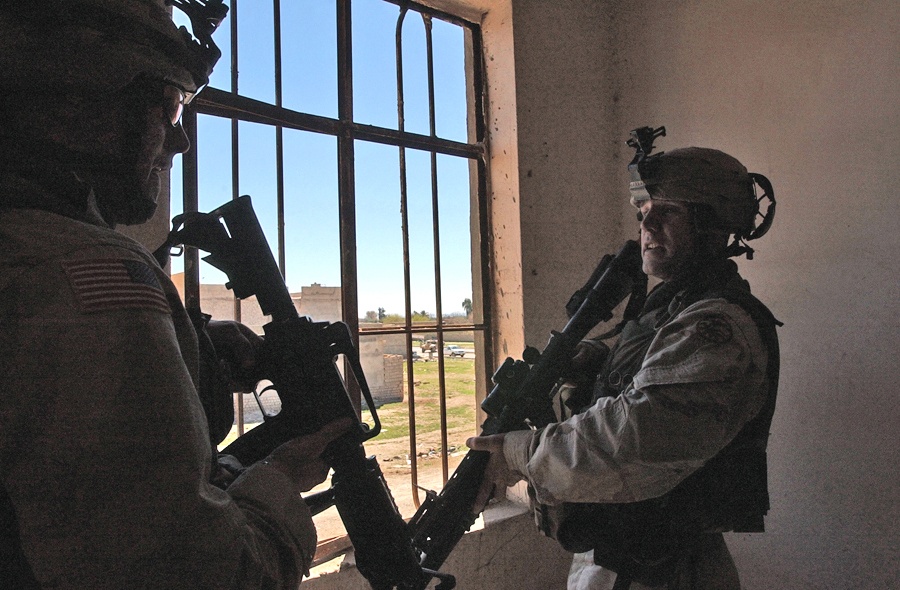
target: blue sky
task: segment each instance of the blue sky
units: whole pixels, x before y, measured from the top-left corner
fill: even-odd
[[[340,286],[337,187],[337,143],[334,137],[285,129],[286,281],[293,292],[313,282],[328,286]],[[359,316],[383,306],[389,314],[404,312],[398,147],[357,142],[355,156]],[[337,118],[337,77],[335,3],[322,0],[282,0],[283,104],[289,109]],[[397,128],[396,83],[394,37],[399,8],[381,0],[353,0],[354,117],[361,123]],[[462,158],[439,156],[437,162],[443,313],[462,312],[461,302],[472,295],[469,222],[469,162]],[[435,312],[434,257],[430,169],[430,156],[425,152],[406,150],[410,226],[412,305],[414,311]],[[467,140],[463,32],[459,27],[435,19],[433,26],[437,136],[458,141]],[[241,0],[239,7],[239,92],[247,97],[275,103],[272,0]],[[249,194],[274,252],[276,245],[276,164],[274,127],[240,123],[240,194]],[[198,143],[200,210],[207,211],[231,199],[231,157],[230,122],[202,115],[198,122]],[[403,38],[405,129],[416,133],[429,134],[424,26],[418,13],[410,11],[404,21]],[[227,20],[214,37],[224,53],[213,75],[210,85],[230,90],[230,34]],[[181,210],[180,157],[173,172],[173,215]],[[207,283],[225,283],[225,276],[203,262],[200,279]],[[172,271],[181,271],[178,261]]]

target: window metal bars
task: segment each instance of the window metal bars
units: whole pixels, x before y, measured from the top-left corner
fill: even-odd
[[[231,38],[230,88],[232,93],[237,95],[239,91],[238,66],[239,53],[238,48],[239,35],[238,30],[238,0],[232,0],[231,5],[232,14],[229,23]],[[240,175],[239,166],[240,160],[238,147],[239,143],[239,125],[237,120],[232,119],[230,123],[231,129],[231,153],[232,199],[236,199],[239,195],[239,183]],[[236,424],[238,436],[244,434],[245,424],[243,394],[236,392],[235,397],[237,409],[236,416]],[[233,304],[233,316],[236,321],[241,321],[241,302],[235,298]],[[199,274],[197,280],[197,287],[199,290]],[[186,275],[185,279],[186,285],[188,279]]]
[[[346,123],[353,121],[353,107],[352,20],[351,0],[337,0],[337,22],[338,112],[340,124],[336,132],[338,147],[339,230],[342,306],[342,317],[349,329],[355,345],[359,347],[356,210],[355,169],[355,137],[346,127]],[[361,414],[361,396],[356,383],[348,379],[348,385],[354,387],[352,401],[357,413]],[[352,371],[345,370],[344,375],[353,375]]]
[[[445,365],[443,352],[444,342],[441,281],[440,230],[437,172],[437,153],[430,151],[430,171],[432,208],[433,252],[435,291],[436,323],[435,327],[438,355],[438,382],[441,447],[440,455],[443,482],[449,478]],[[410,266],[406,148],[399,146],[400,185],[405,295],[407,358],[411,358],[412,344]],[[408,362],[407,367],[408,415],[410,436],[410,457],[412,496],[417,508],[421,502],[419,495],[415,408],[414,365]],[[403,75],[403,27],[408,10],[407,6],[401,6],[395,30],[395,48],[396,56],[398,128],[401,133],[405,131],[405,109]],[[424,26],[426,42],[429,128],[431,137],[436,137],[432,24],[431,16],[420,12]]]
[[[418,491],[417,433],[415,415],[416,401],[412,357],[412,315],[409,230],[406,162],[406,148],[400,145],[398,151],[400,179],[399,179],[403,266],[405,325],[406,342],[408,408],[410,473],[413,498],[416,506],[420,505]],[[395,27],[395,50],[397,97],[398,129],[401,134],[405,131],[402,55],[402,24],[407,13],[407,8],[402,6]],[[439,358],[439,374],[443,374],[442,354]],[[440,315],[436,319],[440,323]]]
[[[354,141],[359,140],[397,146],[400,153],[403,224],[406,321],[404,328],[373,328],[362,330],[364,334],[407,334],[407,359],[412,359],[412,334],[436,333],[440,352],[445,332],[472,331],[484,352],[476,357],[476,379],[480,384],[493,368],[490,328],[489,228],[486,171],[483,68],[480,33],[477,25],[450,14],[405,0],[384,0],[400,6],[397,28],[398,130],[356,123],[353,119],[351,0],[337,0],[338,58],[338,119],[293,111],[282,106],[280,0],[273,0],[275,48],[275,105],[240,96],[238,85],[238,0],[231,0],[231,92],[208,88],[197,98],[184,118],[185,129],[193,145],[197,146],[197,113],[228,118],[231,122],[232,198],[239,197],[239,121],[272,125],[276,132],[276,145],[278,261],[283,275],[285,271],[284,169],[283,128],[316,132],[336,136],[338,145],[339,203],[343,318],[350,328],[358,347],[360,331],[357,306]],[[437,154],[464,157],[475,162],[476,205],[478,222],[477,281],[473,282],[476,323],[444,327],[441,300],[440,257],[438,213]],[[409,275],[409,240],[406,213],[405,149],[423,150],[430,152],[433,216],[436,301],[436,324],[412,324]],[[431,24],[434,17],[464,28],[470,43],[471,77],[467,96],[474,110],[470,143],[437,138],[435,125],[434,72]],[[430,135],[411,133],[404,130],[401,30],[406,13],[411,9],[420,14],[426,26]],[[196,149],[183,156],[184,211],[198,211],[198,169]],[[185,295],[187,301],[199,301],[199,253],[190,247],[185,255]],[[408,362],[408,379],[413,500],[419,506],[416,466],[413,374],[412,363]],[[443,354],[439,354],[440,400],[443,480],[448,479],[446,404]],[[243,404],[238,403],[238,432],[243,432]],[[235,301],[235,319],[240,320],[240,301]]]

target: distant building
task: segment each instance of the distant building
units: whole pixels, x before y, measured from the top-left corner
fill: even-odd
[[[333,322],[342,320],[341,297],[340,287],[326,287],[314,282],[311,286],[302,286],[300,294],[292,294],[295,304],[299,301],[299,311],[301,315],[306,315],[317,321],[326,321]]]

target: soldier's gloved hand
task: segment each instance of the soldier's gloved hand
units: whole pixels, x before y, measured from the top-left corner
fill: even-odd
[[[575,346],[575,352],[570,364],[570,369],[566,376],[567,379],[576,383],[588,381],[593,381],[601,370],[610,350],[603,342],[592,340],[583,340]]]
[[[224,490],[240,476],[246,469],[235,457],[225,454],[218,454],[210,478],[210,483]]]
[[[558,393],[560,397],[562,413],[567,415],[557,416],[561,420],[566,419],[570,413],[580,411],[590,404],[593,394],[594,384],[599,373],[602,369],[610,350],[603,342],[596,340],[583,340],[576,345],[574,354],[567,369],[563,375],[564,381],[558,389]]]
[[[225,363],[228,369],[233,392],[251,392],[259,380],[253,375],[257,360],[257,353],[265,341],[247,326],[235,321],[210,320],[207,326],[207,332],[214,346],[219,359]]]
[[[503,452],[504,434],[470,437],[465,443],[471,450],[486,451],[491,453],[484,475],[481,487],[473,505],[473,513],[478,514],[483,510],[492,497],[499,499],[504,498],[506,494],[506,489],[524,478],[510,470]]]
[[[609,347],[599,340],[583,340],[576,345],[574,354],[567,369],[563,375],[564,381],[557,390],[561,404],[558,419],[565,420],[574,413],[581,411],[590,404],[592,400],[595,381],[602,368],[610,351]]]
[[[326,446],[331,442],[349,430],[353,425],[353,421],[349,418],[341,418],[324,426],[315,433],[298,437],[279,446],[266,458],[265,463],[281,471],[290,477],[301,492],[309,490],[325,480],[328,474],[329,468],[321,458]]]

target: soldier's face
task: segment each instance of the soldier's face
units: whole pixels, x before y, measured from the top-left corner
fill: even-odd
[[[161,187],[162,177],[172,166],[174,156],[187,151],[190,144],[180,123],[172,124],[169,109],[163,105],[156,105],[148,108],[146,128],[144,133],[136,167],[137,181],[140,187],[140,199],[155,204]]]
[[[696,240],[691,211],[685,203],[655,199],[643,201],[640,207],[641,217],[640,236],[643,270],[647,275],[670,281],[690,265],[696,254]]]
[[[98,202],[105,219],[112,224],[136,224],[145,222],[152,216],[156,208],[163,175],[171,168],[174,156],[188,150],[190,144],[174,112],[178,99],[164,93],[164,88],[155,84],[145,88],[138,86],[133,92],[147,93],[137,103],[138,107],[120,118],[121,121],[130,121],[126,127],[111,126],[111,135],[119,140],[106,143],[111,147],[120,146],[119,154],[131,152],[134,156],[120,159],[118,170],[104,178],[97,178],[94,186],[97,193]],[[134,109],[134,103],[127,103],[121,108]]]

